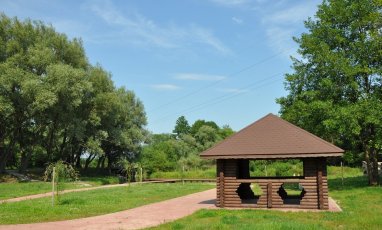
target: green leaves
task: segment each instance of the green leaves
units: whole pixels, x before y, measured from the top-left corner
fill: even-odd
[[[292,57],[294,73],[286,75],[285,81],[285,87],[289,92],[288,96],[276,100],[281,106],[280,112],[284,118],[340,146],[349,152],[361,154],[369,152],[371,157],[365,154],[366,160],[377,162],[377,154],[372,153],[382,151],[380,147],[382,127],[381,119],[382,115],[382,83],[381,78],[382,70],[382,1],[378,0],[373,1],[365,0],[357,1],[335,0],[325,1],[320,5],[315,18],[304,22],[308,31],[294,40],[300,45],[299,52],[302,57],[302,61]]]
[[[80,39],[69,40],[66,35],[58,33],[50,26],[46,26],[43,22],[20,21],[16,18],[11,19],[1,13],[0,18],[0,124],[2,129],[0,133],[0,172],[4,170],[8,159],[21,159],[14,164],[27,166],[29,161],[35,158],[35,155],[44,156],[45,162],[31,162],[36,166],[41,166],[48,161],[64,160],[73,165],[81,166],[81,156],[87,156],[86,167],[96,158],[108,157],[109,166],[120,158],[126,157],[135,158],[139,155],[141,146],[146,137],[146,117],[143,105],[133,92],[122,88],[116,89],[110,75],[98,65],[94,67],[89,64]]]

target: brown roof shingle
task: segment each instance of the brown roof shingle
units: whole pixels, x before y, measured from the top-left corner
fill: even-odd
[[[201,153],[201,157],[206,158],[218,159],[235,158],[263,159],[270,158],[286,158],[315,157],[342,156],[344,150],[286,121],[272,114],[268,115],[251,124],[230,137],[211,148]]]

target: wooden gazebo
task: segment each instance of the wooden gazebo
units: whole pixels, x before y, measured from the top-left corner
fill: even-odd
[[[218,207],[273,208],[328,209],[328,191],[326,161],[326,157],[342,156],[344,151],[332,144],[276,116],[272,114],[271,113],[250,125],[213,147],[202,153],[201,157],[207,159],[217,159],[217,195],[216,204]],[[284,177],[250,177],[249,166],[249,160],[259,160],[298,159],[303,162],[303,175]],[[287,183],[298,183],[301,190],[301,194],[288,195],[282,186]],[[251,184],[256,184],[261,188],[262,194],[258,195],[253,192],[251,188]]]

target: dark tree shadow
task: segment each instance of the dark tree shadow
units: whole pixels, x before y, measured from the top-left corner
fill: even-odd
[[[343,190],[348,190],[360,188],[368,187],[368,181],[366,176],[359,176],[355,177],[345,177],[342,184],[342,178],[328,179],[328,183],[329,189],[330,191]]]

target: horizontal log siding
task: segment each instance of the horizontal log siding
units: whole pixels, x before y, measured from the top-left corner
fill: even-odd
[[[216,205],[219,207],[231,207],[272,208],[292,208],[315,209],[320,208],[319,201],[323,201],[322,209],[328,209],[328,188],[327,181],[326,158],[303,158],[304,176],[300,178],[270,178],[248,179],[237,179],[238,171],[238,161],[234,159],[217,159],[217,196]],[[299,205],[291,205],[283,204],[283,201],[277,192],[282,184],[287,182],[292,183],[300,183],[304,188],[306,192]],[[257,183],[262,190],[262,194],[256,204],[244,204],[236,192],[241,183]],[[318,170],[322,169],[322,185],[318,187]],[[220,172],[223,172],[224,178],[221,182]],[[319,193],[322,192],[322,196],[320,200]],[[272,199],[270,203],[268,201],[268,197]],[[267,187],[269,182],[271,187]]]

